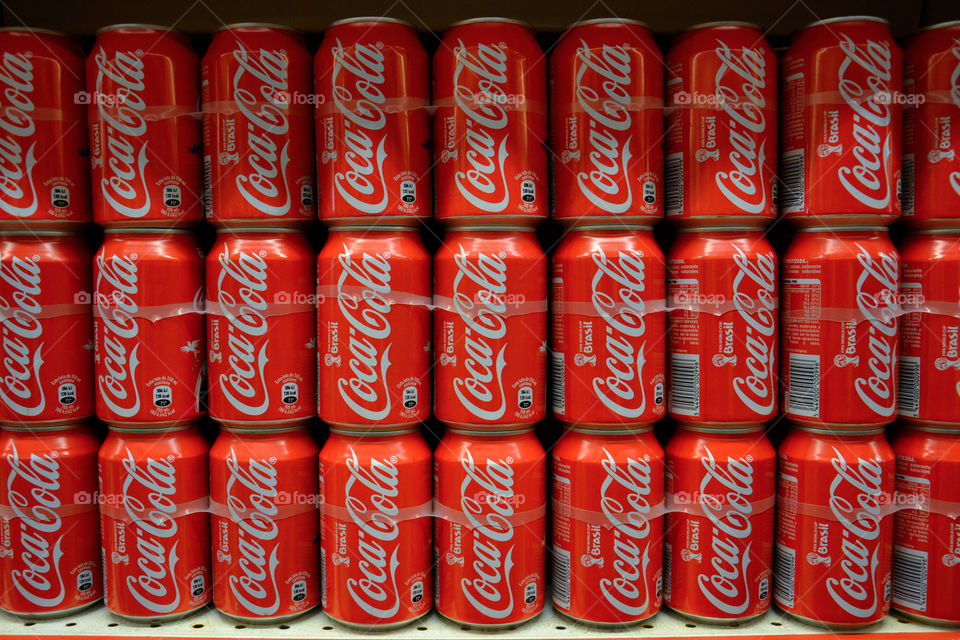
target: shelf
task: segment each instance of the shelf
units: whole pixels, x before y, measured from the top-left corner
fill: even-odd
[[[0,638],[34,639],[39,637],[84,638],[95,636],[115,638],[291,638],[409,638],[428,639],[476,637],[487,634],[466,631],[432,613],[417,623],[397,630],[366,634],[334,624],[320,610],[284,624],[239,626],[211,608],[179,621],[152,625],[137,625],[116,618],[99,606],[77,616],[50,621],[24,622],[5,614],[0,614]],[[683,637],[687,638],[733,636],[743,639],[799,637],[836,639],[837,634],[801,624],[776,611],[771,611],[757,620],[734,627],[694,624],[669,611],[663,611],[643,625],[623,631],[600,630],[576,624],[549,609],[532,622],[513,630],[496,634],[501,637],[515,639],[629,638]],[[920,635],[931,640],[948,637],[960,639],[960,631],[952,631],[912,622],[904,618],[889,616],[883,622],[864,632],[844,636],[848,638],[888,636]]]

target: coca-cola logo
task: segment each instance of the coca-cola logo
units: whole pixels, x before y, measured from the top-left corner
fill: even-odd
[[[467,119],[467,130],[465,137],[467,148],[464,157],[470,168],[456,173],[455,182],[460,193],[472,206],[489,213],[502,212],[508,207],[510,196],[504,164],[508,155],[507,145],[509,116],[505,106],[509,100],[504,88],[508,80],[507,68],[508,50],[504,43],[478,43],[472,51],[460,39],[454,51],[456,66],[454,73],[454,99],[457,107]]]
[[[869,40],[860,48],[848,35],[840,34],[839,46],[846,56],[838,69],[838,90],[844,102],[853,112],[853,125],[850,137],[855,143],[849,153],[845,155],[837,172],[840,181],[848,193],[869,209],[885,209],[891,202],[890,178],[892,170],[891,163],[893,155],[890,105],[884,97],[892,94],[892,52],[890,43]],[[845,164],[851,160],[855,163],[851,165]]]
[[[288,101],[277,98],[288,93],[288,59],[284,51],[261,49],[255,53],[249,52],[240,44],[232,53],[238,65],[232,79],[233,100],[247,124],[238,129],[246,132],[248,153],[240,160],[244,164],[235,180],[237,190],[248,204],[267,216],[278,217],[287,214],[291,206],[291,197],[287,182],[288,151],[289,143]]]
[[[45,396],[40,381],[40,371],[43,364],[43,326],[39,319],[43,309],[40,300],[42,293],[41,269],[36,258],[23,258],[14,255],[9,261],[0,262],[0,280],[11,288],[9,297],[0,296],[0,327],[2,327],[3,383],[0,387],[0,398],[11,411],[23,417],[39,416],[45,408]]]
[[[857,305],[862,315],[869,323],[867,346],[869,357],[860,359],[855,386],[858,396],[867,407],[879,416],[891,417],[896,409],[896,389],[893,374],[896,367],[898,327],[896,302],[899,279],[899,260],[896,252],[881,252],[876,256],[857,242],[858,253],[857,258],[862,270],[857,282]],[[859,372],[866,370],[865,376]]]
[[[576,68],[575,87],[577,102],[590,120],[586,143],[589,148],[588,159],[594,169],[577,173],[577,182],[582,194],[596,207],[611,214],[621,214],[629,211],[633,200],[628,168],[632,156],[630,148],[632,136],[628,136],[621,145],[617,135],[629,130],[632,125],[631,104],[633,97],[631,88],[632,72],[631,49],[627,46],[604,45],[597,51],[581,40],[575,59]],[[593,86],[586,84],[591,79]]]
[[[34,90],[34,69],[30,52],[18,53],[3,51],[0,66],[0,82],[2,86],[0,106],[0,210],[9,215],[19,218],[28,218],[38,211],[38,196],[34,185],[32,172],[36,163],[35,151],[36,143],[32,138],[36,130],[33,114],[35,107],[32,97]],[[30,143],[25,153],[23,143]]]
[[[103,197],[113,211],[128,218],[142,218],[150,211],[151,203],[145,172],[147,161],[147,123],[144,113],[146,109],[143,53],[136,51],[115,51],[112,60],[105,49],[100,49],[95,56],[97,71],[95,96],[99,118],[106,126],[101,152],[103,156],[101,160],[103,175],[100,186]],[[104,82],[110,82],[114,93],[105,93]]]
[[[343,158],[350,170],[335,173],[334,184],[337,192],[349,206],[369,214],[383,213],[388,203],[388,196],[383,169],[387,137],[385,107],[386,98],[383,92],[385,77],[384,52],[375,44],[358,42],[352,45],[352,51],[347,53],[338,38],[332,50],[334,64],[332,74],[333,102],[338,112],[347,119],[348,125],[343,134],[344,153]]]
[[[140,344],[138,339],[139,327],[137,316],[139,309],[135,299],[138,293],[138,269],[135,254],[113,255],[106,257],[102,254],[97,256],[96,300],[99,337],[96,344],[96,354],[99,364],[98,386],[100,397],[114,414],[124,417],[133,417],[139,412],[141,405],[136,375],[140,362],[138,354]]]
[[[760,416],[768,416],[773,412],[776,399],[775,361],[777,317],[776,279],[777,257],[773,252],[757,253],[754,264],[740,247],[732,246],[735,252],[734,261],[739,269],[733,283],[733,298],[734,306],[747,328],[746,335],[741,337],[746,348],[747,357],[744,363],[749,375],[734,378],[733,387],[737,396],[746,407]]]
[[[766,65],[762,49],[744,47],[736,55],[725,42],[717,39],[716,55],[721,63],[715,75],[715,90],[724,115],[727,119],[729,151],[727,155],[728,163],[715,172],[715,182],[728,201],[742,211],[753,214],[763,213],[767,207],[767,186],[764,174],[766,157],[767,125],[764,112],[767,107],[765,96],[766,80]]]

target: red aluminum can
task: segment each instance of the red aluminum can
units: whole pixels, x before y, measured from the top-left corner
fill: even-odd
[[[94,416],[93,357],[92,349],[93,331],[91,292],[91,253],[85,241],[79,237],[46,231],[28,231],[0,235],[0,348],[3,363],[0,367],[0,423],[11,425],[29,425],[76,422]]]
[[[894,421],[897,404],[896,391],[897,380],[899,256],[883,227],[858,227],[854,228],[810,229],[796,235],[783,257],[781,304],[782,308],[781,373],[784,413],[793,421],[811,426],[854,427],[878,427]]]
[[[430,218],[432,206],[429,97],[429,60],[415,30],[407,22],[385,17],[365,17],[338,21],[328,27],[314,61],[315,86],[317,94],[316,120],[321,219],[354,222]]]
[[[430,416],[431,405],[430,294],[430,258],[415,230],[398,227],[334,227],[318,259],[318,344],[319,382],[318,415],[326,423],[346,428],[391,428],[416,425]]]
[[[903,53],[903,78],[904,92],[903,119],[903,216],[917,227],[960,227],[960,149],[952,143],[952,125],[960,116],[960,20],[926,27],[907,41]]]
[[[551,96],[551,137],[555,155],[553,193],[554,217],[567,222],[652,222],[663,216],[663,158],[661,142],[663,135],[663,59],[648,27],[641,22],[623,19],[596,19],[576,23],[564,33],[550,57]]]
[[[436,608],[442,616],[465,627],[490,630],[515,627],[539,615],[545,604],[546,453],[532,430],[496,431],[461,431],[448,429],[434,454],[435,546],[435,563],[437,567]]]
[[[100,516],[104,565],[105,606],[113,614],[138,622],[182,617],[205,606],[211,600],[208,492],[208,444],[196,427],[157,428],[129,430],[112,427],[99,453]]]
[[[911,423],[960,426],[960,231],[929,231],[907,236],[901,246],[902,274],[900,285],[900,301],[905,313],[900,322],[899,382],[898,387],[898,413],[901,419]]]
[[[665,168],[666,214],[682,223],[765,224],[777,216],[777,60],[761,29],[753,24],[738,22],[713,22],[692,27],[676,37],[666,60],[667,127]]]
[[[97,379],[96,416],[112,425],[149,424],[155,426],[190,423],[204,414],[200,402],[206,359],[203,307],[204,293],[202,253],[192,235],[172,230],[143,229],[108,232],[94,260],[94,290],[95,372]]]
[[[777,515],[775,555],[775,602],[783,611],[806,622],[836,629],[849,629],[867,626],[880,620],[889,613],[892,587],[893,498],[895,457],[880,428],[839,434],[800,427],[792,430],[778,448]]]
[[[89,141],[84,126],[87,116],[83,53],[79,44],[65,35],[50,31],[25,27],[0,28],[0,160],[0,228],[29,228],[76,226],[91,221],[89,164],[86,155]]]
[[[884,19],[860,17],[827,19],[808,26],[796,33],[782,63],[781,136],[782,154],[780,172],[784,185],[779,206],[786,217],[804,225],[889,224],[901,215],[901,53]]]
[[[103,596],[98,514],[95,498],[97,489],[97,453],[100,443],[88,424],[25,429],[7,427],[0,431],[0,535],[4,552],[0,558],[0,567],[4,588],[0,594],[0,608],[20,618],[44,618],[72,614],[99,601]]]
[[[277,429],[258,429],[239,431],[224,427],[210,450],[210,483],[211,541],[213,549],[213,602],[218,611],[234,619],[257,622],[278,622],[298,616],[319,604],[320,592],[317,504],[317,457],[319,449],[306,426]]]
[[[215,33],[201,64],[203,114],[204,168],[207,184],[206,218],[217,225],[300,225],[316,218],[315,154],[313,128],[314,108],[312,61],[301,36],[290,28],[274,25],[243,23],[223,27]]]
[[[432,520],[431,451],[417,430],[410,429],[361,435],[333,429],[320,454],[321,537],[324,578],[323,606],[326,614],[340,623],[369,630],[395,628],[428,614],[432,606],[432,557],[431,550]]]
[[[716,229],[694,228],[680,232],[668,255],[669,285],[670,416],[681,422],[696,425],[744,426],[772,419],[777,414],[778,260],[763,231],[744,227]]]
[[[553,384],[552,395],[553,412],[562,421],[583,428],[637,427],[650,424],[663,417],[665,410],[665,297],[664,258],[649,228],[578,227],[565,235],[551,259],[552,317],[553,326],[551,360]]]
[[[658,612],[662,602],[662,544],[664,524],[664,453],[651,428],[641,430],[589,431],[576,428],[567,431],[552,450],[553,536],[552,600],[557,610],[579,622],[601,626],[624,626],[644,620]]]
[[[207,375],[209,383],[208,400],[210,416],[222,424],[259,427],[302,422],[313,415],[316,384],[316,314],[314,298],[314,253],[304,234],[281,228],[257,228],[253,229],[221,229],[214,245],[206,259],[207,325]]]
[[[201,122],[197,112],[199,100],[199,61],[186,36],[168,28],[145,25],[121,24],[98,29],[96,42],[86,62],[91,159],[94,221],[103,226],[157,226],[188,224],[202,219]]]
[[[728,623],[742,621],[761,615],[770,607],[773,556],[776,456],[761,426],[706,431],[689,427],[678,427],[666,446],[666,476],[667,514],[664,547],[664,604],[685,616],[699,621]]]
[[[434,414],[440,420],[451,425],[500,428],[517,425],[533,425],[545,417],[546,367],[546,292],[547,260],[532,230],[513,227],[463,227],[448,231],[443,244],[434,257],[434,347],[438,352],[434,380],[435,389]]]
[[[519,21],[502,18],[478,18],[456,23],[445,31],[441,45],[433,59],[433,94],[436,110],[433,116],[436,201],[437,218],[534,225],[548,214],[546,71],[542,52],[530,28]]]
[[[893,550],[893,607],[902,613],[925,622],[955,626],[960,624],[960,614],[957,610],[955,596],[960,588],[960,543],[957,532],[957,506],[960,502],[960,489],[956,481],[960,474],[960,452],[956,449],[958,431],[921,426],[903,429],[892,439],[891,445],[896,457],[896,477],[897,511],[894,517]]]

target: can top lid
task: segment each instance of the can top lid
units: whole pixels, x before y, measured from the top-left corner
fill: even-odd
[[[2,429],[7,431],[24,432],[53,432],[79,428],[85,428],[91,426],[86,422],[82,421],[80,422],[36,425],[3,425]]]
[[[833,428],[826,426],[821,426],[794,424],[795,428],[805,432],[831,435],[835,436],[848,435],[872,435],[884,433],[884,427],[843,427],[839,429]]]
[[[881,23],[889,25],[889,23],[886,19],[875,16],[857,15],[841,16],[814,21],[801,27],[794,32],[795,34],[810,28],[822,25],[834,24],[844,22],[860,21]]]
[[[272,426],[243,426],[236,424],[221,424],[220,429],[234,433],[257,434],[284,433],[294,431],[303,430],[308,427],[308,421],[303,423]]]
[[[728,434],[736,434],[755,433],[764,429],[766,423],[760,423],[749,425],[730,426],[724,425],[698,425],[694,424],[678,423],[677,426],[681,428],[699,433]]]
[[[412,28],[413,28],[412,24],[407,21],[396,18],[385,16],[362,16],[343,19],[332,22],[327,28],[349,24],[370,22],[377,23],[382,23],[397,24]]]
[[[600,24],[619,24],[640,26],[648,29],[650,28],[647,23],[640,20],[625,18],[610,17],[608,18],[596,18],[578,21],[570,25],[570,28]]]
[[[298,32],[298,30],[290,26],[278,24],[262,22],[239,22],[225,25],[217,29],[215,33],[231,30],[253,28],[257,28],[281,30],[293,32]]]
[[[180,228],[150,227],[137,227],[133,228],[119,227],[107,227],[104,231],[105,234],[118,234],[122,233],[135,234],[188,234],[191,230]]]
[[[928,432],[937,433],[960,434],[960,425],[949,425],[927,424],[913,424],[909,427],[916,430]]]
[[[120,23],[118,24],[108,25],[97,29],[96,34],[99,35],[107,32],[125,29],[136,29],[165,32],[180,33],[171,27],[159,25],[135,23]]]
[[[19,32],[31,34],[42,34],[68,37],[66,33],[50,29],[40,28],[36,28],[25,26],[12,26],[10,27],[0,27],[0,33],[5,32]]]
[[[165,426],[159,426],[139,425],[135,426],[117,425],[108,425],[109,431],[124,433],[161,433],[185,431],[194,428],[196,424],[192,424]]]
[[[765,233],[766,231],[765,227],[760,227],[748,225],[725,226],[719,227],[707,225],[699,226],[682,227],[677,230],[679,233],[700,232],[752,232],[750,231]]]
[[[75,235],[68,231],[52,229],[30,229],[16,228],[14,229],[0,231],[0,237],[4,236],[27,237],[37,237],[66,236]]]
[[[683,28],[683,33],[707,28],[724,27],[739,27],[760,30],[759,24],[743,21],[711,21],[695,24],[684,29]]]
[[[817,226],[798,229],[797,231],[801,233],[812,232],[826,232],[841,233],[845,231],[886,231],[887,227],[880,225],[861,225],[839,226],[825,226]]]
[[[276,233],[303,233],[303,229],[291,227],[269,226],[229,226],[218,227],[217,234],[242,234],[263,232]]]
[[[345,231],[379,231],[402,232],[420,232],[416,227],[399,225],[388,225],[353,223],[348,224],[335,224],[330,227],[330,232]]]
[[[359,429],[341,428],[330,426],[330,432],[340,435],[347,435],[358,438],[370,438],[402,435],[412,433],[418,431],[417,427],[400,428],[392,429],[378,429],[374,430],[357,428]]]
[[[536,228],[519,225],[500,224],[496,225],[468,224],[463,225],[451,225],[448,232],[454,232],[471,231],[469,232],[496,231],[527,232],[534,232]]]
[[[631,427],[609,428],[592,428],[580,426],[571,426],[568,431],[594,435],[633,435],[652,431],[654,425],[650,425]]]
[[[575,225],[570,228],[570,231],[629,231],[633,230],[644,231],[649,231],[653,229],[653,224],[638,224],[618,223],[613,222],[609,223],[601,223],[581,225]]]
[[[449,28],[472,24],[489,22],[513,24],[519,25],[529,29],[531,28],[529,24],[521,20],[511,18],[499,17],[476,17],[455,22],[448,26]]]
[[[533,433],[535,427],[519,427],[512,429],[508,429],[490,428],[486,429],[479,427],[461,427],[447,426],[448,432],[453,432],[459,434],[475,436],[491,437],[517,435]]]
[[[949,28],[960,27],[960,20],[953,20],[937,23],[919,28],[917,32],[922,32]]]

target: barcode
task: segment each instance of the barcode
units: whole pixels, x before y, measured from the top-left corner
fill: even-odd
[[[672,545],[667,542],[663,542],[663,566],[662,570],[663,580],[663,595],[664,601],[668,602],[672,599],[671,596],[672,559]]]
[[[783,153],[781,168],[782,195],[780,199],[781,207],[784,212],[802,212],[804,207],[804,152],[802,149]]]
[[[914,170],[914,157],[911,153],[902,156],[901,162],[902,166],[901,171],[901,200],[902,212],[904,216],[914,216],[915,175]]]
[[[913,357],[902,357],[899,362],[898,385],[898,414],[913,417],[919,417],[920,390],[920,359]]]
[[[683,415],[700,416],[700,375],[699,356],[695,354],[673,354],[671,361],[670,396],[670,406],[671,412]]]
[[[813,417],[819,416],[820,383],[820,356],[790,353],[789,358],[789,373],[787,385],[787,409],[793,413]]]
[[[205,217],[208,219],[212,218],[213,213],[212,208],[212,192],[213,188],[212,181],[212,161],[210,155],[204,155],[203,162],[203,171],[204,177],[203,192],[203,201]]]
[[[795,550],[777,543],[775,547],[774,568],[774,585],[775,599],[780,606],[790,608],[794,607],[794,593],[795,571],[796,554]]]
[[[565,415],[565,372],[564,368],[565,364],[564,354],[561,352],[552,352],[551,357],[551,365],[552,401],[554,412],[559,415]]]
[[[665,191],[665,207],[666,215],[682,215],[684,206],[683,189],[683,154],[670,154],[665,159],[664,177]]]
[[[558,608],[569,610],[570,608],[571,555],[569,551],[555,547],[553,549],[553,573],[552,598],[554,603]]]
[[[927,599],[928,571],[928,553],[899,546],[895,546],[893,556],[893,599],[895,604],[919,611],[926,611]]]

